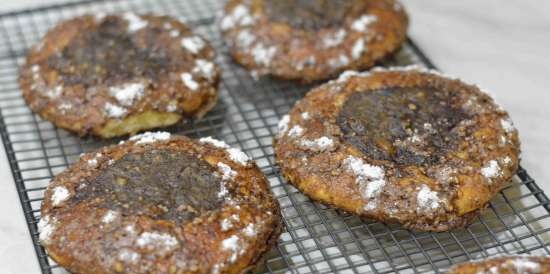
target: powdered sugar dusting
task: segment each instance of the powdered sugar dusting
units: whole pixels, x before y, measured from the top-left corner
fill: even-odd
[[[354,21],[351,26],[352,29],[358,32],[365,32],[368,30],[368,26],[372,23],[378,20],[377,16],[373,15],[364,15]]]
[[[211,80],[214,76],[215,68],[214,63],[211,62],[207,60],[201,59],[197,59],[195,68],[193,69],[193,73],[199,74],[206,78],[207,79]]]
[[[53,206],[57,206],[64,202],[65,201],[70,197],[70,192],[64,187],[60,186],[53,188],[53,192],[51,197]]]
[[[537,262],[531,261],[526,258],[519,258],[511,260],[511,263],[515,269],[517,273],[538,273],[541,271],[540,266],[541,265]]]
[[[109,89],[111,96],[115,97],[120,104],[127,107],[133,105],[134,102],[142,97],[145,89],[144,85],[141,83],[128,83],[118,86],[114,86]]]
[[[236,235],[232,235],[232,236],[222,241],[222,248],[231,252],[229,259],[230,262],[234,262],[240,254],[242,254],[244,251],[239,243],[240,242],[240,238]]]
[[[355,43],[352,49],[351,56],[355,59],[359,59],[362,55],[365,50],[365,41],[363,38],[359,38]]]
[[[488,271],[477,273],[484,274],[497,274],[506,271],[512,273],[542,273],[540,268],[541,266],[534,258],[534,256],[526,254],[510,255],[502,255],[498,254],[483,258],[475,259],[470,261],[470,263],[475,263],[484,262],[488,260],[497,259],[502,260],[499,265],[492,266]],[[454,270],[457,267],[453,267]]]
[[[241,219],[240,218],[238,215],[234,214],[224,219],[220,222],[221,230],[223,231],[227,231],[232,228],[233,228],[235,222],[237,222]]]
[[[292,127],[288,133],[288,136],[292,138],[300,137],[303,133],[304,129],[298,125],[294,125],[296,126]]]
[[[94,18],[97,23],[98,21],[98,23],[103,21],[103,19],[108,15],[104,12],[97,12],[96,14],[95,12]]]
[[[386,184],[386,181],[382,179],[378,179],[380,180],[369,181],[364,190],[364,196],[367,198],[372,198],[376,197],[382,192],[383,188]]]
[[[133,251],[128,249],[122,249],[118,254],[118,256],[117,256],[119,260],[130,263],[137,263],[140,258],[141,257],[139,253]]]
[[[438,196],[437,192],[431,190],[429,186],[422,184],[418,193],[417,198],[418,209],[422,211],[430,210],[434,210],[438,208],[440,206],[440,202],[441,202]]]
[[[247,165],[249,158],[246,154],[239,149],[235,148],[228,148],[227,151],[229,154],[230,159],[242,165]]]
[[[302,115],[301,116],[303,120],[309,120],[310,116],[308,112],[304,112],[300,114]]]
[[[290,116],[288,115],[284,115],[278,123],[278,135],[281,136],[285,134],[288,129],[288,125],[290,121]]]
[[[247,165],[249,160],[250,160],[248,156],[238,148],[232,148],[224,142],[213,138],[211,137],[206,137],[199,139],[199,142],[204,143],[208,143],[214,145],[215,147],[222,148],[226,149],[230,159],[242,165]]]
[[[112,210],[108,210],[106,214],[103,216],[102,221],[104,223],[110,223],[114,221],[118,216],[118,212]]]
[[[510,133],[516,130],[513,123],[511,119],[509,118],[506,119],[503,119],[500,121],[501,125],[505,132]]]
[[[343,161],[343,165],[351,172],[356,176],[356,182],[361,186],[364,198],[372,199],[378,197],[381,192],[386,184],[386,182],[384,178],[385,174],[384,169],[378,166],[374,166],[364,162],[361,158],[358,158],[353,156],[349,156]]]
[[[108,116],[106,117],[115,118],[120,118],[124,117],[127,114],[128,110],[120,106],[113,104],[109,102],[106,102],[104,107],[105,113]]]
[[[218,198],[225,198],[229,193],[229,192],[225,186],[224,182],[222,180],[222,182],[220,186],[220,190],[217,195]]]
[[[136,234],[136,231],[134,226],[130,224],[131,225],[128,225],[124,227],[124,231],[126,231],[128,233],[133,235]]]
[[[317,63],[316,60],[315,56],[311,55],[304,59],[296,61],[293,62],[294,67],[298,70],[301,71],[307,66],[307,67],[311,67],[315,65]]]
[[[57,108],[61,111],[65,113],[70,110],[73,109],[73,104],[70,102],[61,102],[58,106]]]
[[[489,179],[497,177],[501,175],[501,169],[497,161],[495,160],[490,160],[481,170],[482,175]]]
[[[136,239],[136,243],[138,247],[147,248],[157,248],[163,251],[169,251],[174,249],[178,245],[178,241],[175,237],[171,235],[166,233],[154,232],[144,232]]]
[[[178,30],[174,29],[175,30],[171,30],[169,33],[170,36],[174,38],[178,37],[180,36],[180,32]]]
[[[236,39],[237,46],[240,48],[248,48],[253,44],[256,39],[256,37],[250,30],[246,29],[244,30],[242,30],[237,34]]]
[[[278,49],[274,46],[265,46],[264,44],[260,43],[253,47],[251,53],[253,57],[255,62],[260,65],[269,66],[277,50]]]
[[[345,55],[342,54],[337,57],[329,59],[328,62],[329,66],[333,68],[338,68],[343,67],[349,65],[350,61],[348,57]]]
[[[144,20],[139,16],[133,13],[129,12],[125,13],[124,12],[123,18],[128,22],[128,26],[127,28],[128,32],[135,32],[147,26],[148,22]]]
[[[231,12],[223,17],[220,23],[220,28],[224,31],[228,30],[237,26],[245,26],[253,24],[254,18],[250,14],[249,8],[241,4],[236,6]]]
[[[230,146],[228,145],[223,141],[215,139],[209,136],[210,137],[204,137],[199,139],[199,142],[202,143],[208,143],[214,145],[215,147],[227,149]]]
[[[219,162],[218,161],[217,166],[219,170],[222,175],[222,181],[232,180],[237,174],[231,167],[223,163]]]
[[[38,226],[39,234],[39,240],[44,243],[48,243],[50,239],[52,233],[54,232],[55,228],[56,221],[54,217],[51,217],[51,219],[48,215],[44,215],[40,220],[37,225]]]
[[[362,208],[367,211],[372,211],[377,209],[378,205],[378,200],[374,199],[373,199],[369,201],[368,201],[366,205]]]
[[[441,74],[441,72],[432,69],[428,69],[419,65],[416,64],[412,65],[405,66],[387,67],[376,67],[368,71],[363,72],[351,71],[351,70],[343,72],[335,82],[344,82],[348,81],[352,77],[368,77],[377,72],[408,72],[412,71],[437,75],[446,77],[447,78],[456,79],[456,77]],[[332,83],[333,81],[328,82]]]
[[[36,76],[40,76],[38,74],[40,71],[40,66],[35,64],[36,65],[32,65],[31,68],[31,70],[33,74],[33,77],[36,78],[38,77]]]
[[[167,104],[165,110],[168,112],[175,112],[179,109],[178,108],[177,102],[171,102]]]
[[[96,153],[95,157],[91,159],[88,160],[87,163],[90,167],[96,167],[98,164],[98,159],[102,157],[102,154],[100,153]]]
[[[146,132],[141,134],[133,136],[129,139],[131,141],[135,141],[135,144],[143,144],[152,143],[160,141],[165,141],[170,139],[171,135],[169,132]]]
[[[326,48],[330,48],[335,47],[341,44],[344,40],[347,34],[347,32],[343,29],[341,29],[337,31],[324,36],[322,40],[323,40],[323,46]]]
[[[206,45],[205,41],[200,37],[198,36],[192,36],[194,37],[190,37],[182,38],[181,43],[182,46],[190,52],[194,54],[196,54],[200,52]]]
[[[55,98],[60,97],[63,91],[63,87],[61,85],[57,85],[56,87],[50,88],[45,91],[45,95],[50,98]]]
[[[244,235],[251,238],[256,236],[257,234],[257,229],[255,224],[251,223],[247,225],[243,230]]]
[[[366,178],[376,179],[380,179],[384,178],[384,172],[383,168],[365,163],[362,159],[352,156],[348,156],[344,161],[344,165],[351,171],[359,177],[359,179]]]
[[[329,149],[333,147],[333,140],[325,136],[324,136],[317,139],[312,140],[308,140],[308,139],[301,140],[300,145],[303,147],[310,149],[323,151]]]
[[[194,80],[192,75],[189,73],[182,73],[181,75],[181,79],[185,86],[189,88],[190,90],[195,91],[199,88],[199,84]]]
[[[339,78],[335,81],[340,82],[345,82],[349,80],[350,78],[355,77],[362,77],[370,75],[370,73],[368,72],[364,72],[360,73],[356,71],[348,70],[340,74]]]

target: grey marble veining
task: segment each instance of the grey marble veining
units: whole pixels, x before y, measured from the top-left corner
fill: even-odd
[[[468,82],[475,83],[492,92],[499,103],[509,111],[520,133],[522,144],[522,164],[546,192],[550,192],[550,99],[550,1],[540,0],[507,1],[497,0],[465,0],[459,1],[407,0],[404,3],[410,13],[411,21],[410,35],[437,65],[443,71],[461,78]],[[0,272],[8,274],[39,273],[39,269],[11,175],[4,151],[0,148],[0,244]],[[16,0],[3,0],[0,11],[34,4],[60,1]]]

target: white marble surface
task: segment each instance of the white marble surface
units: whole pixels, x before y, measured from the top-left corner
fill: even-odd
[[[459,77],[469,82],[476,83],[494,93],[497,99],[510,113],[520,132],[522,143],[522,164],[546,192],[550,192],[550,84],[550,0],[523,0],[519,1],[485,0],[442,1],[432,0],[406,0],[405,4],[411,16],[410,35],[439,67],[445,72]],[[0,227],[0,273],[12,274],[40,273],[7,162],[2,146],[0,155]],[[0,5],[0,12],[28,6],[60,1],[42,0],[1,0]]]

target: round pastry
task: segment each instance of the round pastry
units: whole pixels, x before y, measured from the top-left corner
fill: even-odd
[[[338,79],[314,89],[293,107],[288,116],[283,117],[279,125],[279,135],[275,142],[275,153],[283,175],[293,184],[314,199],[363,216],[386,222],[397,222],[408,228],[424,231],[443,231],[468,225],[515,173],[518,165],[519,144],[518,135],[507,113],[494,103],[492,98],[475,86],[416,67],[378,69],[364,73],[346,72]]]
[[[544,256],[524,256],[517,255],[513,256],[499,256],[477,261],[464,263],[453,266],[446,274],[462,274],[495,273],[506,274],[537,274],[550,273],[550,257]]]
[[[378,61],[398,50],[406,38],[406,30],[409,21],[399,2],[392,0],[232,0],[227,3],[220,21],[221,31],[230,48],[230,52],[236,61],[251,71],[254,77],[269,74],[282,78],[307,82],[331,78],[348,69],[362,70],[372,66]]]
[[[78,162],[54,178],[47,188],[41,210],[41,218],[39,224],[40,240],[50,256],[61,266],[74,273],[242,273],[253,266],[276,242],[281,231],[281,218],[278,204],[272,195],[266,178],[255,164],[241,151],[212,138],[204,138],[197,142],[185,137],[171,137],[167,132],[147,133],[132,137],[129,141],[83,155]]]
[[[217,88],[219,80],[219,69],[213,62],[215,52],[208,42],[194,33],[183,22],[164,16],[136,15],[130,12],[120,15],[87,15],[63,22],[48,32],[40,42],[30,50],[20,76],[20,85],[25,100],[32,110],[61,128],[83,135],[91,134],[104,138],[133,134],[142,130],[172,125],[185,118],[199,118],[214,106],[217,100]]]

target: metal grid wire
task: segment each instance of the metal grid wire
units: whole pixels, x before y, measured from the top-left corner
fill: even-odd
[[[313,202],[282,179],[274,160],[272,144],[278,121],[309,88],[298,87],[293,83],[264,79],[254,82],[249,74],[230,60],[215,24],[215,15],[222,7],[224,1],[214,0],[135,0],[131,1],[83,1],[23,11],[0,14],[0,130],[38,259],[43,273],[65,273],[49,257],[39,244],[36,224],[40,217],[40,205],[44,191],[50,179],[78,159],[80,154],[118,141],[99,141],[91,138],[82,139],[54,127],[31,112],[22,99],[17,81],[18,73],[27,49],[58,21],[84,13],[129,11],[168,14],[184,20],[198,32],[208,38],[219,51],[217,61],[223,69],[223,77],[220,87],[220,100],[217,106],[202,120],[170,128],[171,132],[196,137],[212,135],[242,149],[253,158],[268,178],[273,191],[280,202],[286,228],[279,240],[277,247],[269,252],[265,260],[254,272],[261,273],[406,273],[442,272],[454,263],[504,253],[549,254],[550,232],[550,207],[547,197],[522,168],[515,177],[492,201],[488,209],[475,223],[464,229],[443,233],[422,233],[410,231],[396,225],[389,225],[365,219]],[[434,67],[412,42],[408,41],[401,51],[384,65],[409,64],[415,63],[429,67]]]

